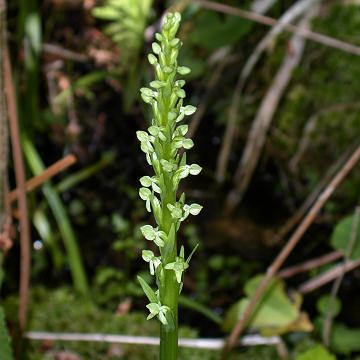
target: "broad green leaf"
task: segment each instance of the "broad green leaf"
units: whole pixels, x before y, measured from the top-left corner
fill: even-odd
[[[291,331],[312,331],[312,326],[306,314],[300,312],[301,299],[298,294],[293,301],[286,295],[284,282],[277,279],[273,279],[270,284],[255,312],[250,320],[249,327],[252,329],[258,330],[265,335],[281,334]],[[249,299],[255,291],[263,276],[259,275],[247,282],[244,289],[247,297],[234,304],[227,312],[223,326],[224,330],[230,331],[240,317],[249,302]]]
[[[331,341],[331,347],[338,353],[345,354],[347,355],[353,352],[360,352],[360,328],[350,328],[342,324],[335,323],[332,328]]]
[[[336,360],[336,357],[328,352],[326,348],[321,345],[318,345],[297,356],[295,360]]]
[[[354,216],[348,216],[341,220],[335,227],[331,236],[330,242],[333,248],[338,250],[342,250],[346,252],[348,248],[349,240],[350,240],[353,226],[353,222]],[[352,251],[350,258],[355,260],[360,258],[360,223],[357,230],[356,238],[356,242]]]

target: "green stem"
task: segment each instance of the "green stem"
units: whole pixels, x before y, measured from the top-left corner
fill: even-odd
[[[164,275],[164,284],[162,288],[161,295],[161,304],[168,306],[171,310],[174,317],[174,326],[170,328],[168,325],[161,324],[160,333],[160,360],[176,360],[178,352],[178,301],[179,287],[177,282],[173,271],[165,270]]]

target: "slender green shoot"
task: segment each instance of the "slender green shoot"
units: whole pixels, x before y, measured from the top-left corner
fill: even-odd
[[[186,116],[192,115],[197,109],[191,105],[184,105],[185,92],[183,88],[186,82],[178,77],[189,74],[191,69],[178,65],[177,60],[182,42],[175,37],[180,25],[181,17],[179,13],[168,13],[165,17],[161,32],[155,35],[157,41],[152,44],[153,53],[148,55],[148,59],[155,71],[155,80],[150,83],[150,88],[141,88],[141,96],[145,103],[150,104],[152,111],[151,125],[147,131],[137,131],[137,137],[141,144],[141,149],[146,155],[147,163],[153,167],[154,176],[144,176],[139,180],[142,186],[139,191],[140,198],[145,201],[147,210],[153,213],[156,225],[146,225],[141,228],[144,237],[155,244],[158,249],[158,255],[150,250],[143,250],[142,257],[149,265],[150,274],[155,276],[158,289],[154,291],[142,278],[138,278],[149,301],[147,307],[150,313],[148,319],[155,317],[160,321],[160,360],[177,360],[178,348],[178,302],[183,283],[183,275],[195,250],[186,259],[183,245],[178,252],[177,235],[180,225],[190,214],[198,215],[202,208],[199,204],[186,204],[184,192],[179,197],[177,192],[180,181],[190,175],[198,175],[202,168],[196,164],[187,165],[185,151],[193,147],[193,141],[185,136],[188,131],[188,125],[180,125]]]

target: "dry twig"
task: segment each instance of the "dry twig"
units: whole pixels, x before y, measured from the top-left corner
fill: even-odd
[[[233,329],[224,348],[222,360],[226,359],[228,353],[236,344],[239,337],[246,326],[249,318],[253,312],[254,308],[258,303],[272,278],[276,275],[278,271],[298,243],[304,234],[313,222],[324,205],[340,184],[354,167],[360,159],[360,146],[358,146],[347,161],[320,195],[317,200],[284,247],[268,268],[266,273],[239,320]]]
[[[8,180],[7,176],[8,166],[8,131],[6,101],[6,97],[4,89],[4,80],[3,65],[4,59],[3,54],[3,50],[6,45],[5,26],[5,2],[2,0],[0,2],[0,235],[3,231],[7,221],[8,211],[8,207],[6,202],[7,186]]]
[[[306,272],[324,265],[339,259],[344,255],[342,251],[334,251],[330,253],[317,258],[312,259],[304,262],[284,269],[278,272],[277,276],[284,279],[289,278],[293,276],[301,273]]]
[[[12,71],[8,49],[6,45],[4,56],[5,57],[4,66],[5,85],[7,100],[7,104],[10,127],[10,134],[14,164],[16,182],[18,190],[18,199],[20,214],[20,243],[21,247],[20,272],[20,294],[19,317],[20,330],[23,331],[26,326],[29,291],[31,250],[30,249],[30,229],[27,204],[26,191],[26,183],[25,170],[21,148],[20,135],[14,86],[12,75]]]
[[[360,259],[352,261],[347,261],[344,263],[339,264],[335,266],[331,269],[305,282],[298,287],[298,291],[303,294],[309,293],[323,286],[339,277],[343,273],[351,271],[360,266]]]
[[[42,46],[42,52],[58,56],[64,59],[70,60],[78,62],[85,62],[90,60],[89,56],[67,49],[55,44],[45,43]]]
[[[26,192],[30,192],[40,186],[47,181],[52,177],[63,171],[70,166],[76,163],[77,159],[72,153],[67,156],[51,165],[40,174],[32,178],[25,183]],[[17,188],[13,190],[8,194],[8,200],[10,203],[15,202],[19,195],[19,189]]]

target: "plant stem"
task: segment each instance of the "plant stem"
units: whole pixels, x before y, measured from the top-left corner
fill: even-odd
[[[179,287],[177,282],[173,271],[169,270],[165,270],[164,279],[164,286],[161,292],[162,296],[161,300],[162,304],[166,305],[171,309],[174,319],[174,327],[170,328],[166,325],[161,324],[160,333],[160,360],[176,360],[178,351],[178,301]]]

